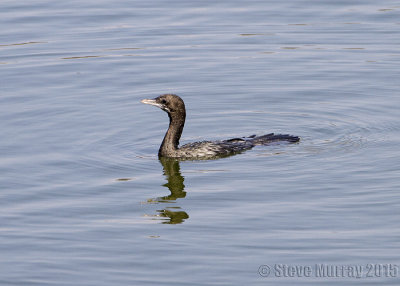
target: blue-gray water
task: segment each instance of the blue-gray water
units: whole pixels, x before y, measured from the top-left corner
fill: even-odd
[[[394,1],[164,1],[20,1],[2,0],[0,4],[0,285],[277,285],[399,285],[400,272],[378,272],[367,278],[369,264],[400,267],[400,119],[400,1]],[[140,104],[140,100],[168,92],[178,93],[185,100],[188,116],[181,143],[205,139],[219,139],[272,132],[298,135],[303,140],[298,144],[260,147],[236,156],[213,161],[171,163],[158,161],[157,152],[167,125],[168,115],[156,108]],[[292,266],[363,266],[363,277],[317,277],[316,272],[307,277],[277,277],[281,273],[272,271],[268,278],[258,273],[261,264],[273,267],[277,264]]]

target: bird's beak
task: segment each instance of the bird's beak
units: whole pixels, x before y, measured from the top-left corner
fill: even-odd
[[[158,102],[154,99],[144,99],[140,101],[142,102],[141,103],[147,104],[159,107],[160,108],[162,107],[161,104],[157,103]]]

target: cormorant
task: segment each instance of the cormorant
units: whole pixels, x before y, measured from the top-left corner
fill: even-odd
[[[211,159],[233,155],[252,148],[257,145],[267,145],[272,142],[281,141],[287,141],[292,143],[300,141],[300,137],[284,134],[285,135],[272,133],[260,136],[253,135],[248,137],[238,138],[234,138],[226,140],[216,141],[205,141],[190,143],[179,147],[179,142],[183,129],[185,121],[186,113],[185,105],[183,101],[179,96],[172,94],[165,94],[153,99],[142,99],[142,103],[156,106],[167,112],[170,120],[169,126],[161,145],[158,154],[161,157],[175,158],[183,160],[188,160]]]

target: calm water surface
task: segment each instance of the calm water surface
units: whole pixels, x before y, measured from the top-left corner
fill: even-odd
[[[0,285],[278,285],[398,285],[400,274],[400,175],[399,67],[400,63],[400,1],[223,1],[94,1],[4,1],[0,2],[0,172]],[[178,93],[185,100],[188,116],[181,143],[205,139],[219,139],[272,132],[294,134],[303,138],[299,144],[285,144],[260,147],[236,156],[214,161],[174,161],[157,159],[157,152],[168,123],[166,114],[157,109],[140,104],[140,100],[168,92]],[[315,270],[307,278],[298,273],[291,277],[276,271],[275,266],[313,266],[362,266],[362,278],[355,278],[348,272],[317,277]],[[394,267],[394,272],[375,271],[367,278],[369,264]],[[261,264],[272,268],[267,278],[267,271]]]

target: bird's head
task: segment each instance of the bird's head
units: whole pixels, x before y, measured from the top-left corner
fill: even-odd
[[[152,99],[145,99],[141,100],[142,103],[156,106],[165,111],[169,114],[173,116],[175,114],[185,114],[185,106],[183,101],[179,96],[172,94],[164,94]]]

